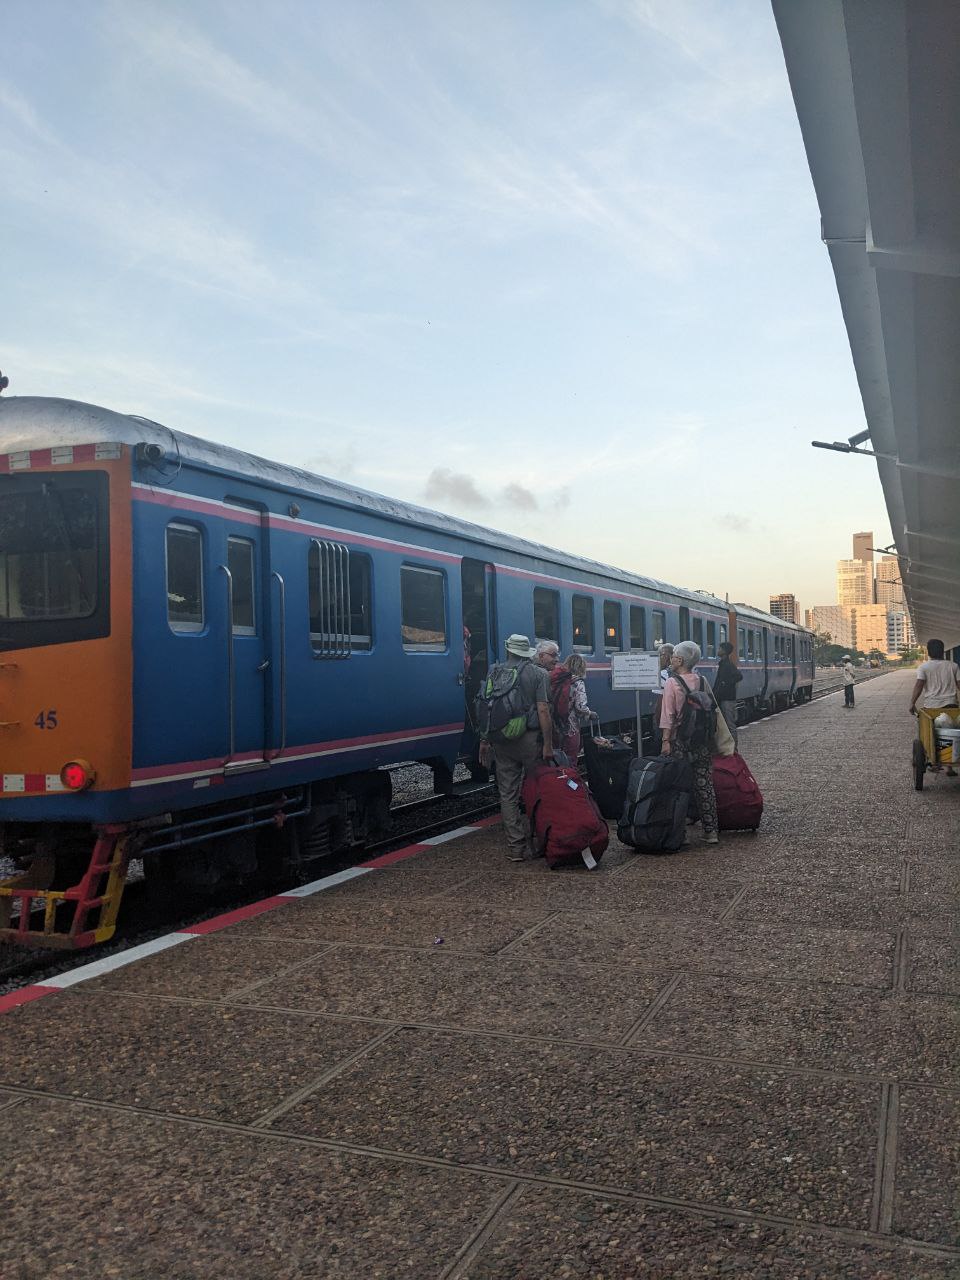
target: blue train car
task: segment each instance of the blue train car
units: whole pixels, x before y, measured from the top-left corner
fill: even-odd
[[[26,869],[0,889],[0,936],[81,946],[110,936],[127,858],[142,856],[150,878],[169,887],[206,885],[265,872],[305,875],[318,859],[363,843],[383,830],[391,800],[388,766],[405,759],[428,762],[444,785],[458,760],[477,765],[472,709],[476,686],[512,631],[553,640],[587,659],[589,700],[607,726],[634,718],[634,696],[611,689],[611,654],[691,637],[702,647],[704,673],[715,670],[718,644],[741,633],[745,712],[804,696],[797,629],[746,608],[574,556],[178,433],[153,422],[70,401],[11,397],[0,401],[0,695],[0,824],[6,853]],[[31,909],[44,908],[44,929],[32,928]]]

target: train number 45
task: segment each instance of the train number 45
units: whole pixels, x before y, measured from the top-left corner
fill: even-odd
[[[57,711],[54,708],[49,710],[41,711],[37,716],[34,721],[35,726],[42,730],[52,730],[58,727]]]

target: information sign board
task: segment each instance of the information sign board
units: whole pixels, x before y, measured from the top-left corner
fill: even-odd
[[[655,653],[621,653],[612,655],[612,689],[617,690],[658,690],[660,686],[659,677],[660,673],[659,654]]]

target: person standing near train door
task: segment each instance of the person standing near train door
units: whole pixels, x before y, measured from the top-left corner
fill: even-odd
[[[735,746],[738,746],[737,721],[737,685],[743,678],[743,674],[736,665],[734,646],[726,641],[719,645],[720,660],[713,688],[714,695],[733,738]]]
[[[508,846],[507,859],[519,863],[533,856],[527,823],[520,812],[519,803],[525,770],[540,758],[551,760],[554,751],[549,682],[546,668],[532,660],[537,653],[525,635],[513,634],[505,641],[506,659],[491,669],[478,696],[477,709],[481,733],[480,762],[485,768],[492,761],[495,765],[502,820]]]

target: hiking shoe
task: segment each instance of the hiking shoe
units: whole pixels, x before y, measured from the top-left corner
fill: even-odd
[[[527,860],[526,855],[522,852],[509,851],[506,855],[507,860],[514,863],[522,863]]]
[[[709,844],[717,844],[719,840],[717,832],[711,832],[704,835],[704,843]]]

